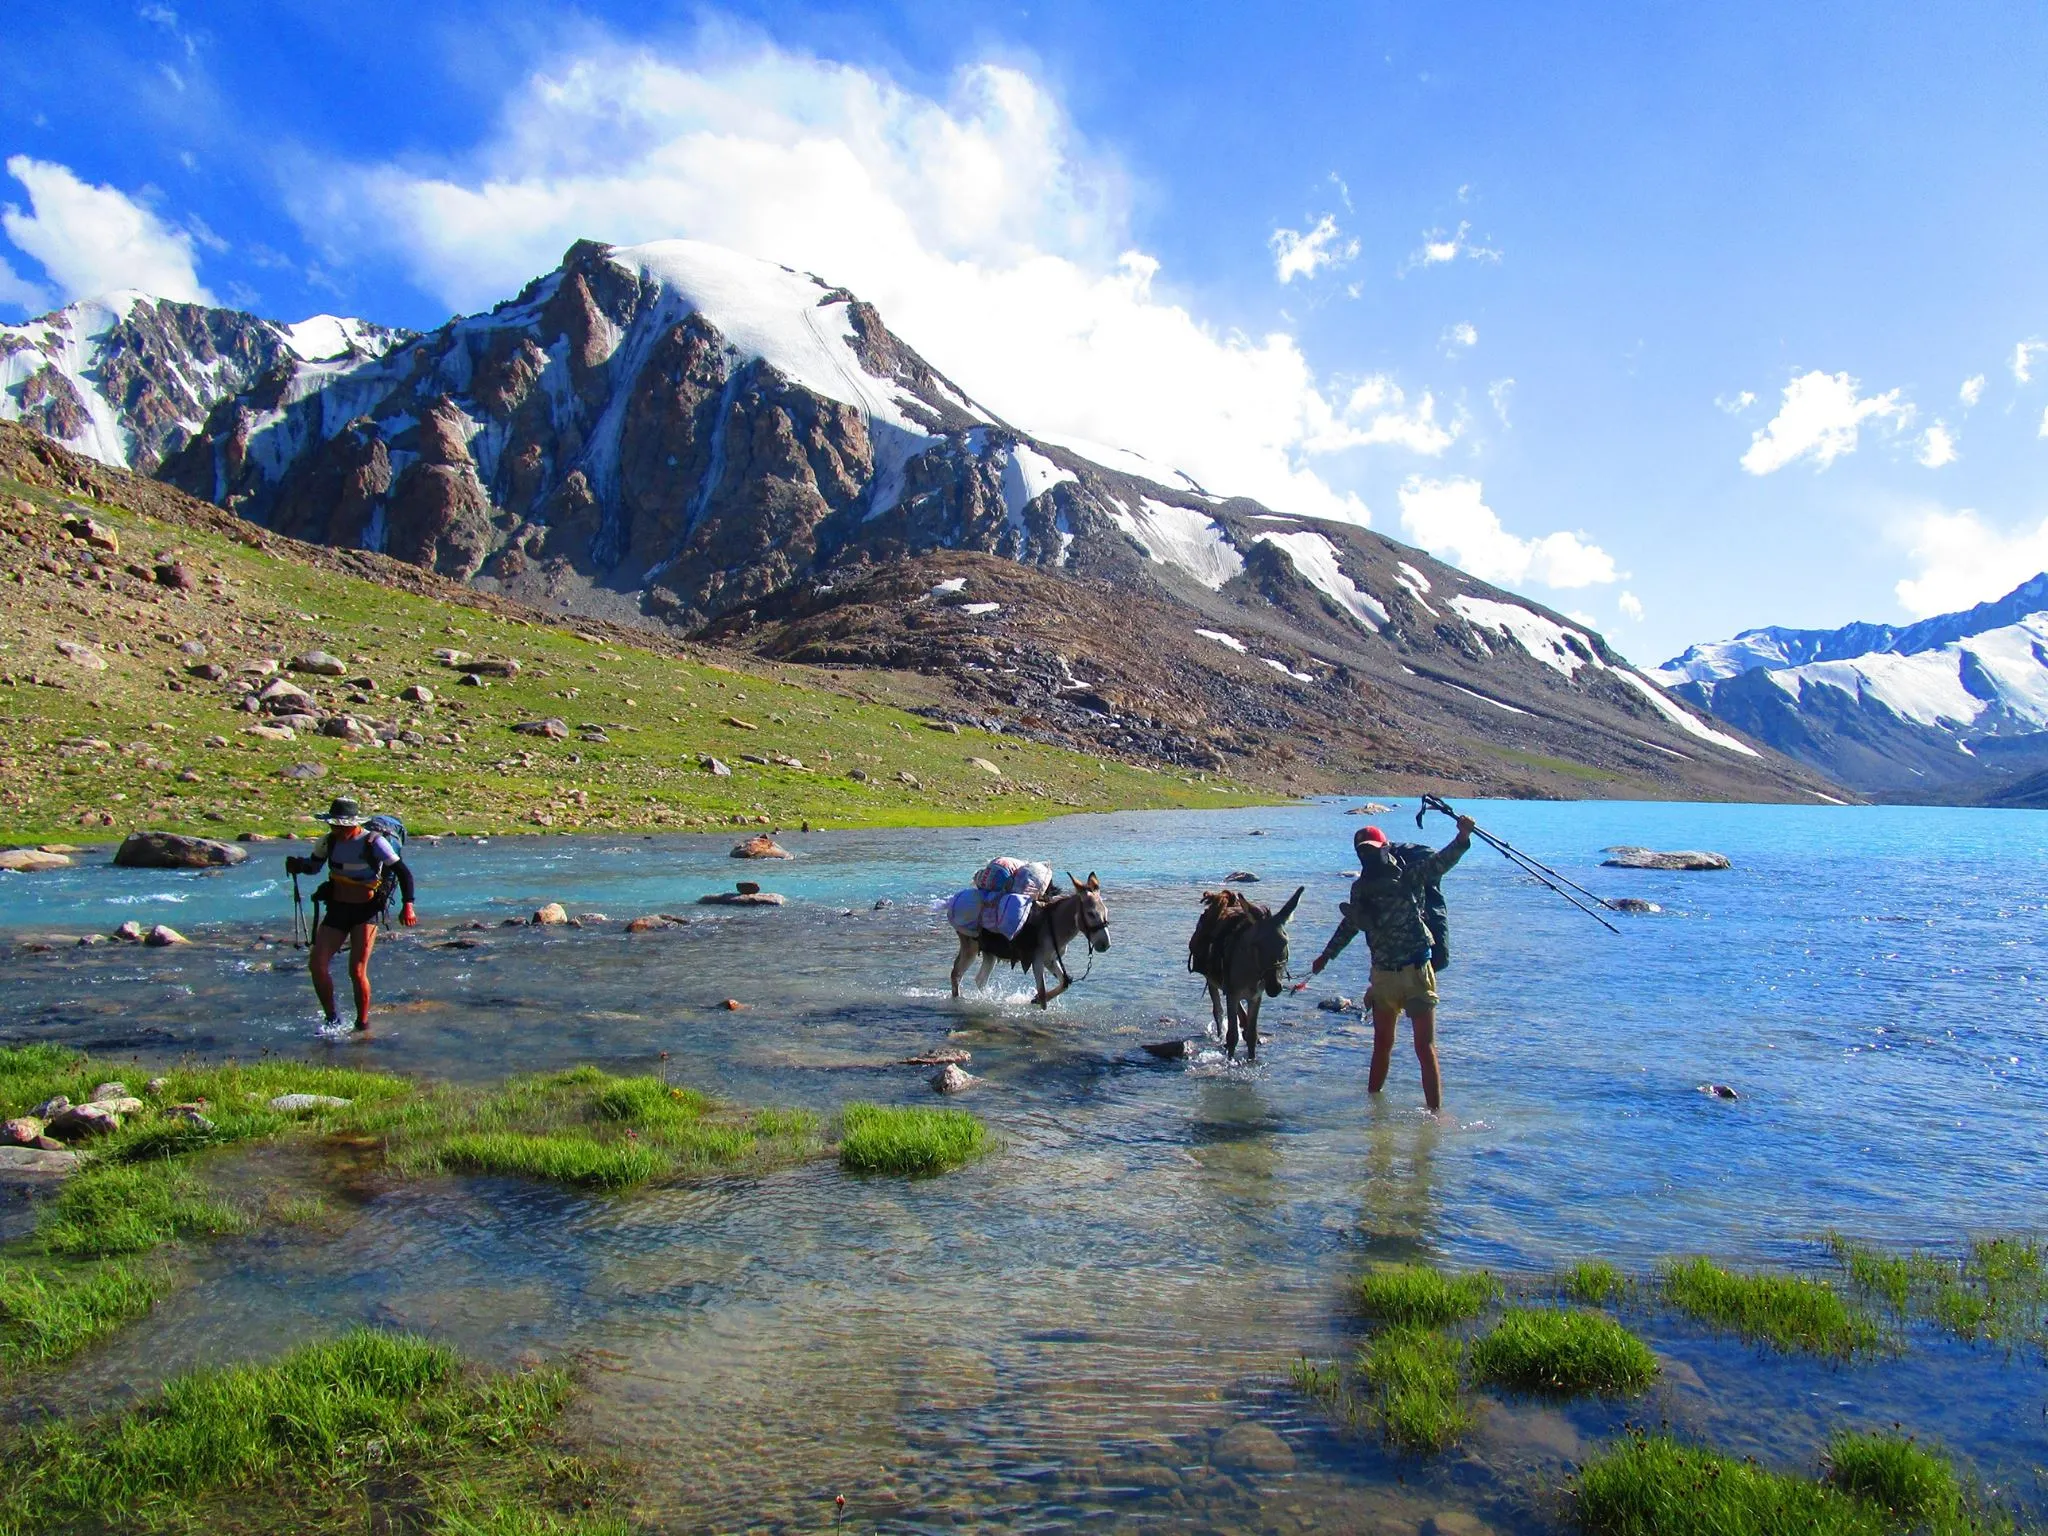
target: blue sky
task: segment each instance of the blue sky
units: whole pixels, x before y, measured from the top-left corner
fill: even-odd
[[[678,235],[719,240],[849,283],[967,390],[1030,430],[1126,445],[1277,505],[1359,518],[1594,624],[1641,662],[1752,624],[1900,620],[1997,595],[2048,564],[2048,345],[2048,170],[2040,82],[2048,77],[2048,12],[2033,6],[1092,5],[1066,0],[1026,7],[917,3],[845,7],[66,5],[16,14],[0,47],[1,317],[118,284],[202,294],[288,320],[325,310],[420,327],[511,293],[580,234],[623,242]]]

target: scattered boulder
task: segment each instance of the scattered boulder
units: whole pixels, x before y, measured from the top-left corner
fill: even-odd
[[[1295,1457],[1290,1447],[1276,1432],[1261,1424],[1240,1422],[1225,1430],[1211,1449],[1211,1465],[1224,1470],[1273,1474],[1292,1472],[1295,1466]]]
[[[1178,1039],[1169,1041],[1144,1043],[1142,1047],[1147,1053],[1160,1060],[1181,1060],[1192,1054],[1189,1041]]]
[[[91,647],[77,642],[61,640],[56,642],[56,650],[67,659],[88,671],[105,671],[109,666],[104,657]]]
[[[481,676],[473,672],[465,672],[458,680],[458,686],[477,688],[484,688],[489,686],[488,682]]]
[[[734,858],[757,859],[770,858],[791,859],[791,854],[781,847],[767,834],[759,834],[734,845],[729,856]]]
[[[180,1104],[166,1107],[164,1114],[166,1119],[178,1122],[194,1130],[208,1132],[215,1130],[215,1123],[204,1114],[201,1106],[197,1104]]]
[[[733,770],[726,764],[714,756],[708,755],[702,755],[699,760],[700,765],[706,772],[719,777],[732,777]]]
[[[154,1097],[161,1097],[168,1085],[169,1079],[163,1076],[159,1076],[149,1079],[145,1086],[145,1092]]]
[[[897,781],[912,789],[921,789],[921,781],[912,773],[900,770],[896,775]]]
[[[0,1183],[34,1189],[59,1184],[81,1166],[78,1155],[65,1149],[52,1138],[44,1136],[33,1146],[16,1146],[0,1145]]]
[[[119,925],[109,937],[122,941],[140,943],[145,938],[145,931],[136,920],[128,920]]]
[[[1702,871],[1727,870],[1732,867],[1728,857],[1719,853],[1694,850],[1662,851],[1624,845],[1603,850],[1613,856],[1603,861],[1603,867],[1673,871]]]
[[[1317,1007],[1323,1011],[1338,1012],[1349,1012],[1358,1006],[1353,999],[1340,995],[1320,999]]]
[[[468,660],[468,653],[452,648],[437,648],[432,654],[434,660],[445,667],[456,668]]]
[[[195,659],[207,657],[208,652],[207,648],[203,641],[195,639],[190,639],[180,643],[177,647],[179,653]]]
[[[46,1122],[72,1107],[70,1099],[66,1095],[58,1094],[35,1106],[30,1113],[35,1118]]]
[[[21,1116],[0,1123],[0,1145],[24,1147],[34,1147],[44,1133],[44,1121],[31,1116]]]
[[[963,1065],[971,1060],[971,1053],[963,1049],[951,1047],[939,1047],[903,1060],[902,1065],[926,1066]]]
[[[651,915],[633,918],[625,926],[625,932],[630,933],[639,933],[662,930],[675,925],[664,916]]]
[[[352,1101],[346,1098],[314,1093],[290,1093],[274,1097],[268,1101],[268,1107],[274,1111],[284,1113],[298,1113],[316,1110],[334,1109],[347,1107]]]
[[[935,1091],[945,1095],[962,1092],[980,1082],[978,1078],[966,1072],[957,1063],[947,1063],[929,1080]]]
[[[746,1005],[736,999],[730,997],[725,999],[722,1006],[728,1011],[742,1011]]]
[[[293,727],[274,722],[265,724],[257,724],[242,728],[241,734],[249,735],[265,740],[276,742],[290,741],[296,739],[296,732]]]
[[[468,675],[485,678],[511,679],[519,674],[521,666],[517,660],[509,658],[477,658],[467,663],[464,669]]]
[[[80,515],[68,518],[63,523],[64,531],[73,538],[85,542],[89,547],[111,554],[119,554],[118,536],[112,528],[89,516]]]
[[[551,902],[544,905],[534,912],[531,919],[532,925],[543,926],[553,926],[566,924],[570,920],[565,908],[560,902]]]
[[[759,725],[736,716],[729,715],[724,717],[723,724],[733,728],[748,731],[759,731]]]
[[[781,894],[763,891],[757,887],[751,892],[739,890],[713,893],[698,898],[698,904],[746,906],[783,906],[787,900]]]
[[[742,895],[752,895],[757,894],[761,891],[761,887],[757,882],[749,881],[741,881],[736,883],[737,892]]]
[[[156,585],[175,590],[184,591],[194,590],[199,583],[190,568],[181,562],[173,561],[162,561],[155,564],[151,573]]]
[[[202,681],[217,682],[225,680],[228,675],[225,669],[216,663],[202,662],[185,668],[188,675]]]
[[[0,850],[0,870],[22,873],[44,872],[72,866],[73,860],[64,854],[46,852],[38,848],[15,848]]]
[[[247,859],[246,850],[230,842],[160,831],[137,831],[126,836],[113,858],[114,865],[130,868],[201,868],[239,864]]]
[[[131,1097],[130,1090],[124,1082],[110,1081],[98,1085],[89,1096],[89,1102],[103,1102]]]
[[[353,742],[361,742],[375,739],[375,733],[354,716],[338,715],[321,720],[319,730],[323,736]]]
[[[858,783],[867,783],[870,777],[866,770],[858,766],[849,771],[847,777],[852,781]]]
[[[945,721],[925,721],[926,728],[932,730],[957,736],[960,732],[959,726],[955,722]]]
[[[185,944],[189,942],[182,934],[167,925],[157,924],[150,929],[143,940],[148,947],[170,947]]]
[[[96,1104],[74,1105],[51,1117],[44,1134],[62,1143],[77,1142],[110,1134],[120,1129],[120,1114],[107,1106]]]
[[[430,704],[435,702],[435,695],[432,689],[424,685],[414,684],[400,691],[399,697],[402,701],[420,704]]]
[[[571,733],[567,724],[559,718],[550,717],[546,719],[516,722],[509,728],[516,733],[547,738],[551,740],[566,740]]]
[[[971,756],[966,759],[969,765],[998,778],[1003,777],[1002,769],[990,760],[977,756]]]

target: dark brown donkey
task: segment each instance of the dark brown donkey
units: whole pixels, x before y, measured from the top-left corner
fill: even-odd
[[[1092,872],[1085,883],[1069,874],[1073,888],[1039,902],[1013,940],[986,930],[975,936],[962,936],[951,974],[952,996],[960,997],[960,984],[978,951],[983,961],[975,983],[978,991],[986,984],[996,960],[1031,968],[1038,987],[1033,1001],[1042,1008],[1072,985],[1073,978],[1063,962],[1063,951],[1077,935],[1086,937],[1090,951],[1100,953],[1109,950],[1109,920],[1098,877]],[[1048,969],[1059,975],[1059,985],[1048,991],[1045,980]]]
[[[1299,887],[1277,914],[1231,890],[1203,893],[1203,910],[1189,944],[1189,968],[1205,977],[1217,1033],[1225,1040],[1227,1056],[1234,1060],[1241,1032],[1245,1041],[1248,1061],[1256,1060],[1261,995],[1279,997],[1289,952],[1285,928],[1305,891]]]

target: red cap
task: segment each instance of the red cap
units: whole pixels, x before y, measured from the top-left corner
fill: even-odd
[[[1367,825],[1356,835],[1354,843],[1368,843],[1378,845],[1386,845],[1389,841],[1383,830],[1376,826]]]

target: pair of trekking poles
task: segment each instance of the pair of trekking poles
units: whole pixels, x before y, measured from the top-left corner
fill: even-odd
[[[1512,863],[1616,934],[1621,932],[1596,909],[1619,910],[1606,900],[1475,824],[1472,833],[1500,853]],[[1445,801],[1437,796],[1425,794],[1416,815],[1416,825],[1420,828],[1427,813],[1432,810],[1456,820],[1459,814]]]

